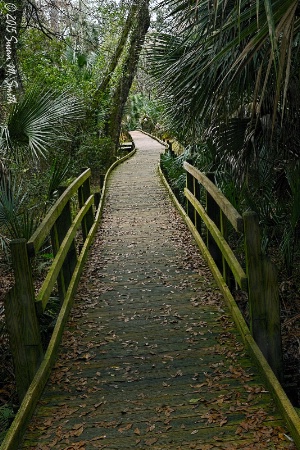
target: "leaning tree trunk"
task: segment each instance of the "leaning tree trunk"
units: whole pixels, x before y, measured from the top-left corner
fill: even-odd
[[[127,40],[134,23],[137,11],[137,1],[133,1],[127,16],[126,21],[124,26],[119,40],[115,51],[107,69],[106,74],[94,93],[91,107],[92,111],[96,111],[101,101],[101,97],[106,91],[111,81],[113,75],[120,60],[122,54],[126,45]]]
[[[132,83],[136,73],[140,54],[150,23],[149,6],[149,0],[141,0],[139,3],[139,7],[137,12],[136,19],[130,38],[127,54],[123,66],[123,74],[120,78],[114,92],[113,97],[111,102],[112,106],[109,112],[106,129],[107,131],[107,136],[111,139],[113,146],[113,156],[114,158],[119,142],[119,138],[121,127],[121,123],[124,109]]]

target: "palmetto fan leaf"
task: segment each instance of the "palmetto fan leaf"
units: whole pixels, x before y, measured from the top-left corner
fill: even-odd
[[[10,239],[16,239],[22,237],[29,239],[37,225],[39,219],[34,219],[32,212],[27,210],[25,205],[27,193],[23,189],[22,185],[12,180],[11,176],[5,177],[7,178],[2,177],[0,183],[0,227],[5,230],[5,235]]]
[[[53,162],[50,169],[50,177],[48,191],[48,200],[53,200],[57,196],[58,192],[58,187],[65,181],[69,171],[70,167],[70,159],[56,158]]]
[[[189,129],[197,119],[210,121],[231,116],[241,103],[251,103],[259,105],[253,111],[258,114],[265,96],[273,98],[272,107],[273,125],[278,111],[288,110],[288,96],[291,68],[295,61],[292,56],[293,45],[299,29],[300,21],[297,12],[298,0],[258,0],[251,2],[244,0],[222,0],[215,2],[208,0],[169,0],[168,3],[173,10],[174,25],[168,36],[161,36],[157,39],[152,58],[154,74],[159,80],[161,92],[174,99],[169,111],[178,127],[179,122]]]
[[[182,135],[189,136],[190,143],[213,142],[214,149],[205,149],[211,156],[215,156],[213,169],[218,171],[218,178],[229,178],[241,193],[242,208],[256,209],[263,229],[266,243],[271,237],[281,249],[287,264],[291,267],[294,248],[300,228],[299,185],[300,135],[300,6],[298,0],[166,0],[171,16],[173,27],[168,27],[165,34],[157,36],[150,46],[149,57],[160,95],[167,103],[167,111],[176,137],[180,139]],[[298,180],[295,186],[291,180]]]
[[[48,149],[54,145],[59,140],[64,140],[68,139],[65,127],[75,120],[83,118],[83,106],[74,96],[67,92],[58,95],[50,91],[42,91],[37,87],[26,92],[19,102],[14,106],[9,115],[6,125],[2,126],[2,136],[1,143],[2,153],[10,151],[14,157],[21,156],[20,153],[28,152],[28,156],[35,158],[45,155]]]

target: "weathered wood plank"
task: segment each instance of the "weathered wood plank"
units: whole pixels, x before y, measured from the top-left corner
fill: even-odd
[[[197,210],[195,208],[195,221],[194,223],[197,230],[200,235],[202,234],[202,228],[201,217]],[[200,202],[201,194],[200,183],[197,181],[199,180],[194,179],[194,195],[196,199],[196,200]]]
[[[249,351],[257,365],[268,387],[272,393],[282,416],[286,420],[297,447],[300,447],[300,422],[297,410],[291,404],[274,374],[251,335],[242,315],[234,300],[230,291],[209,253],[201,237],[196,231],[193,225],[183,209],[173,194],[162,173],[160,174],[172,200],[178,210],[192,233],[206,261],[207,261],[217,283],[226,300],[235,323],[238,328]]]
[[[195,224],[195,215],[193,207],[193,205],[188,201],[188,197],[187,199],[186,208],[187,214],[191,221]],[[186,189],[191,192],[194,193],[194,183],[193,178],[190,173],[187,173],[186,176]]]
[[[82,208],[82,207],[91,195],[90,180],[90,178],[87,178],[79,188],[78,191],[78,195],[79,207]],[[93,224],[94,220],[94,218],[93,209],[92,204],[84,217],[82,221],[82,230],[83,240],[84,242]]]
[[[44,358],[25,396],[14,420],[1,445],[1,450],[15,450],[22,439],[26,425],[31,417],[37,402],[43,390],[48,377],[57,355],[57,351],[65,324],[69,314],[73,299],[85,261],[87,257],[87,253],[90,246],[95,235],[101,216],[105,191],[103,191],[95,220],[89,232],[86,240],[82,248],[68,289],[60,312],[48,347]],[[110,173],[116,166],[131,157],[134,151],[112,165],[108,171],[105,180],[107,180]]]
[[[72,224],[71,202],[69,200],[65,206],[61,214],[56,221],[52,228],[50,233],[53,252],[54,256],[56,256],[63,241],[68,231]],[[59,296],[62,303],[66,293],[74,271],[77,261],[77,254],[76,250],[75,239],[73,239],[62,266],[57,279]],[[59,195],[62,195],[66,188],[66,186],[59,186],[58,191]]]
[[[6,323],[9,334],[10,346],[13,356],[18,395],[20,402],[24,397],[26,392],[34,376],[43,356],[42,343],[34,305],[34,289],[32,280],[31,267],[28,258],[25,238],[11,241],[10,245],[15,281],[15,285],[8,294],[5,300]]]
[[[231,291],[234,289],[235,285],[235,281],[234,276],[224,256],[222,254],[222,261],[223,277],[227,285]],[[221,211],[220,214],[220,231],[226,242],[228,242],[228,228],[229,222],[225,214]],[[247,284],[245,284],[245,289],[247,292]]]
[[[248,377],[238,371],[238,358],[243,351],[240,343],[226,330],[225,319],[216,320],[216,315],[201,317],[201,302],[192,310],[188,295],[194,303],[201,290],[178,283],[178,275],[185,279],[187,273],[198,274],[203,287],[203,302],[213,306],[213,310],[225,308],[202,261],[196,255],[193,243],[182,227],[164,196],[163,190],[158,190],[154,169],[160,149],[153,151],[153,141],[142,151],[138,150],[137,156],[115,173],[110,182],[102,224],[102,230],[97,237],[97,245],[91,252],[91,263],[78,294],[77,304],[64,336],[60,357],[22,447],[31,446],[42,447],[54,442],[57,448],[77,447],[82,440],[87,450],[104,446],[117,449],[130,448],[205,448],[204,443],[214,447],[214,443],[243,445],[257,438],[269,423],[268,442],[280,449],[286,448],[287,442],[279,442],[277,426],[283,424],[276,410],[273,420],[265,420],[271,409],[271,399],[268,393],[253,395],[262,385],[253,379],[248,388]],[[134,328],[135,320],[121,321],[121,310],[109,308],[123,295],[131,301],[130,291],[134,288],[134,299],[138,297],[137,280],[140,290],[145,289],[147,296],[143,307],[141,293],[136,311],[140,316]],[[160,290],[148,292],[145,279],[133,279],[141,270],[159,283],[165,273],[176,278],[167,299]],[[144,253],[149,262],[142,267],[133,244],[121,239],[111,249],[112,227],[116,232],[116,236],[130,235],[136,243],[139,239],[139,230],[148,231],[148,240],[143,239]],[[182,346],[187,369],[185,374],[183,358],[175,362],[172,370],[171,361],[163,357],[171,347],[176,360],[179,341]],[[202,335],[198,332],[202,326],[215,353],[206,350],[201,353]],[[250,417],[255,418],[255,426],[246,433],[237,433],[238,427]],[[168,327],[154,320],[154,311],[161,309],[168,322]],[[126,272],[129,265],[133,280],[127,279],[128,283],[118,283],[118,278]],[[238,394],[231,403],[218,395],[224,391]],[[125,349],[132,345],[145,352],[131,354],[129,359]],[[208,393],[208,402],[189,402]],[[157,207],[158,199],[165,213],[160,215]],[[207,414],[213,414],[217,410],[217,415],[210,423]],[[229,418],[221,425],[222,417],[227,410]],[[126,325],[135,332],[130,336],[126,334]],[[240,411],[241,399],[245,400],[245,409]],[[159,269],[163,251],[165,264]],[[219,363],[226,358],[225,371]],[[206,282],[210,284],[210,293],[207,297]],[[106,284],[113,290],[103,293]],[[139,371],[143,379],[134,381]],[[168,406],[175,410],[174,420]],[[170,323],[176,314],[178,323]],[[218,342],[215,329],[219,325]],[[207,386],[201,390],[202,379]],[[244,372],[249,371],[250,359]],[[136,272],[131,268],[135,260]],[[264,409],[262,420],[257,420]],[[141,193],[148,202],[142,201]],[[136,198],[132,192],[139,192]],[[169,392],[165,399],[163,392]],[[128,186],[128,176],[132,182]],[[153,207],[148,203],[152,199]]]
[[[222,211],[217,203],[207,190],[205,190],[205,200],[206,214],[210,219],[212,223],[216,226],[216,229],[220,230],[220,214]],[[207,226],[206,231],[206,244],[208,249],[210,253],[221,273],[223,272],[223,264],[222,266],[223,260],[222,253],[217,242],[215,240],[211,233],[209,228]],[[208,173],[207,178],[214,183],[215,181],[215,173]]]
[[[265,357],[272,368],[278,379],[282,379],[282,351],[281,340],[280,317],[280,306],[276,271],[273,265],[266,258],[261,249],[261,242],[260,233],[257,215],[253,212],[247,212],[243,214],[245,230],[245,243],[247,272],[249,284],[249,306],[251,325],[251,331],[254,338]]]

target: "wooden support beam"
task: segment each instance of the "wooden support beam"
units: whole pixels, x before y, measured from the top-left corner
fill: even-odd
[[[72,223],[71,205],[69,200],[65,205],[60,215],[57,219],[50,233],[54,257],[56,256],[59,251],[61,245]],[[71,244],[57,279],[59,296],[62,303],[66,293],[75,268],[77,261],[77,254],[76,250],[75,241],[73,240]],[[59,186],[58,190],[60,197],[67,188],[66,186]]]
[[[202,233],[202,224],[201,217],[199,213],[195,207],[195,226],[201,237]],[[201,198],[201,194],[200,185],[198,181],[199,180],[194,179],[194,195],[196,200],[200,203]]]
[[[5,298],[5,308],[6,322],[9,335],[10,345],[13,357],[18,396],[21,402],[43,358],[43,353],[40,332],[36,314],[35,305],[34,288],[32,278],[31,267],[27,252],[26,239],[17,239],[10,242],[12,262],[15,280],[15,285]]]
[[[91,169],[86,169],[83,173],[70,184],[65,190],[63,194],[55,203],[46,215],[42,222],[37,229],[30,239],[27,244],[28,252],[29,256],[34,256],[42,246],[45,240],[49,234],[51,229],[67,203],[71,199],[73,195],[77,193],[78,189],[86,179],[90,177],[91,173]]]
[[[282,382],[282,350],[280,320],[280,309],[278,288],[276,271],[273,265],[261,251],[261,240],[258,219],[256,213],[250,211],[243,214],[245,230],[245,243],[246,263],[248,279],[250,319],[250,327],[252,335],[278,379]]]
[[[228,219],[236,231],[243,233],[243,220],[241,216],[229,201],[223,194],[215,185],[205,174],[201,172],[186,161],[183,165],[185,170],[189,173],[200,182],[213,198],[220,208],[226,215]]]
[[[235,286],[234,280],[234,276],[231,270],[229,265],[226,260],[223,253],[222,254],[222,261],[223,277],[227,285],[231,291],[232,291]],[[227,243],[228,235],[228,220],[226,216],[221,209],[220,214],[220,228],[221,234]]]
[[[88,178],[83,182],[82,186],[78,189],[78,193],[79,207],[82,208],[86,201],[87,201],[91,194],[90,183],[90,178]],[[83,241],[84,243],[92,226],[94,221],[93,207],[91,206],[89,210],[87,212],[83,219],[82,224]]]
[[[247,277],[245,273],[228,244],[215,224],[210,218],[205,210],[198,200],[191,194],[189,190],[185,189],[184,193],[187,198],[200,215],[211,236],[215,243],[218,247],[221,253],[231,270],[236,281],[242,289],[247,291]]]
[[[73,261],[69,261],[69,258],[72,257],[72,250],[76,234],[81,224],[84,217],[94,201],[92,194],[80,210],[72,223],[60,245],[52,264],[37,296],[36,303],[39,313],[42,313],[45,309],[52,290],[57,279],[60,273],[63,277],[66,276],[63,280],[64,285],[66,288],[66,280],[68,280],[69,275],[73,276],[74,271],[73,266],[77,261],[77,259]],[[72,270],[72,273],[64,272],[62,271],[67,262],[71,264],[67,266],[67,270]],[[68,282],[67,289],[70,283]]]
[[[207,214],[211,220],[215,223],[216,227],[220,230],[220,208],[218,204],[215,200],[213,196],[206,190],[206,210]],[[209,229],[207,229],[207,247],[221,273],[223,272],[222,261],[222,253],[211,234]],[[215,179],[214,173],[208,173],[207,177],[213,184]]]
[[[190,173],[187,172],[186,175],[186,188],[192,195],[194,191],[194,186],[193,177]],[[191,220],[194,225],[195,218],[194,209],[194,208],[188,198],[187,199],[186,207],[188,216]]]

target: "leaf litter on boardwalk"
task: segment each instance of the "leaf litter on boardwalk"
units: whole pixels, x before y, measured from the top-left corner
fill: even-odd
[[[224,312],[220,293],[215,289],[209,271],[176,215],[171,210],[170,215],[172,236],[169,240],[182,251],[180,260],[173,255],[166,256],[164,272],[158,265],[151,274],[145,260],[140,261],[135,272],[128,265],[128,252],[137,250],[133,240],[128,243],[124,263],[119,262],[121,256],[114,248],[111,255],[103,258],[101,254],[102,238],[109,234],[101,232],[94,247],[77,296],[77,304],[71,315],[69,329],[64,333],[62,354],[51,377],[54,390],[60,388],[68,394],[71,403],[79,398],[81,406],[76,410],[60,404],[54,412],[53,419],[44,429],[53,439],[50,448],[86,449],[92,446],[96,448],[109,448],[107,442],[115,436],[128,437],[132,436],[137,448],[167,448],[160,441],[164,432],[175,429],[175,416],[181,417],[181,408],[193,415],[195,422],[190,429],[183,423],[180,429],[188,432],[195,441],[178,448],[199,448],[197,437],[201,428],[216,425],[220,430],[220,435],[214,437],[214,444],[201,442],[201,450],[219,449],[264,449],[279,444],[281,448],[293,448],[290,443],[285,444],[285,432],[280,426],[266,426],[266,415],[259,412],[260,408],[256,404],[265,393],[262,386],[254,386],[251,373],[235,363],[244,352],[242,344],[231,331],[232,321]],[[159,401],[158,405],[151,412],[152,422],[141,420],[139,416],[147,399],[148,390],[139,391],[140,372],[151,356],[157,358],[150,368],[156,370],[159,362],[166,367],[177,361],[177,354],[164,349],[159,351],[156,345],[148,341],[149,335],[143,342],[130,338],[125,338],[115,329],[117,321],[124,327],[144,316],[144,323],[152,324],[159,319],[160,327],[176,331],[183,327],[184,340],[188,343],[188,351],[195,351],[213,330],[208,327],[207,321],[196,318],[202,307],[212,306],[216,312],[215,323],[222,324],[223,330],[209,349],[211,355],[220,357],[220,362],[210,362],[205,373],[201,371],[201,361],[195,365],[195,374],[187,380],[184,368],[177,368],[170,372],[167,378],[160,378],[160,384],[166,393],[180,380],[184,380],[187,392],[179,403]],[[151,284],[154,272],[158,284],[169,290],[170,294],[182,294],[185,289],[191,289],[188,314],[183,314],[167,300],[163,299],[160,311],[156,313],[147,303],[145,308],[132,307],[129,285],[134,289],[139,278],[143,276],[141,284],[141,296],[152,295],[153,291]],[[136,387],[135,399],[123,397],[116,420],[93,421],[94,431],[99,429],[99,435],[85,439],[85,423],[70,424],[72,420],[78,421],[78,417],[97,417],[98,413],[104,416],[110,405],[102,394],[101,387],[105,384],[112,390],[118,390],[121,384]],[[133,359],[128,362],[125,355],[109,365],[97,368],[89,384],[83,373],[85,367],[90,372],[97,354],[109,357],[111,347],[132,350]],[[171,268],[176,275],[193,269],[206,285],[192,287],[189,279],[170,281],[169,275]],[[230,442],[224,442],[222,431],[236,412],[240,418]],[[99,301],[110,311],[103,322],[100,311],[94,318],[89,316],[97,307]],[[107,265],[111,259],[119,264],[122,269],[119,274],[112,272],[109,277]],[[239,380],[244,390],[237,393],[231,388],[233,380]],[[125,280],[122,293],[118,285],[121,281],[121,273]],[[71,438],[80,438],[79,442],[69,442]],[[117,304],[119,309],[115,316],[113,310]],[[131,410],[124,410],[125,402]],[[60,426],[64,426],[64,432],[60,434]],[[123,238],[121,229],[117,236]],[[127,418],[128,413],[136,421]],[[252,440],[252,448],[247,441]],[[134,361],[140,364],[135,368]]]

